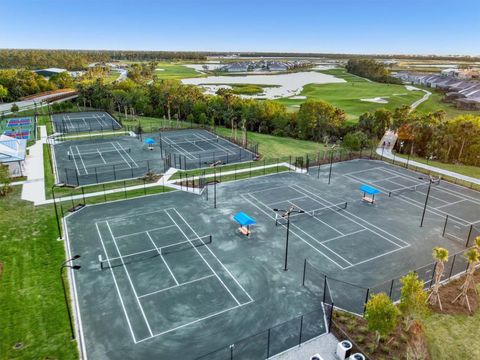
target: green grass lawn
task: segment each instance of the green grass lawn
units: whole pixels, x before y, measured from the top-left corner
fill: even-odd
[[[253,132],[248,132],[248,141],[260,144],[259,145],[259,151],[263,158],[268,160],[283,159],[288,158],[290,155],[295,156],[301,156],[307,154],[313,154],[323,149],[324,148],[323,144],[311,141],[301,140],[290,138],[257,133]],[[231,136],[231,129],[217,127],[217,131],[220,135],[227,136]]]
[[[462,315],[433,314],[422,320],[426,328],[427,342],[432,359],[439,360],[462,359],[462,360],[477,359],[480,357],[480,341],[477,340],[480,338],[480,311],[478,310],[472,316]],[[480,292],[480,285],[476,287]]]
[[[65,257],[64,243],[56,240],[57,236],[55,217],[52,206],[34,207],[31,203],[20,200],[21,187],[13,187],[11,193],[6,198],[0,198],[0,219],[0,260],[3,264],[3,272],[0,276],[0,317],[1,321],[0,332],[0,359],[78,359],[76,344],[70,340],[70,332],[59,273],[60,266]],[[17,342],[21,342],[24,347],[18,351],[12,348]]]
[[[417,162],[434,166],[446,170],[456,172],[460,174],[476,178],[480,178],[480,167],[476,166],[472,166],[464,165],[457,164],[443,163],[439,161],[435,161],[427,160],[421,157],[411,156],[410,159]],[[408,158],[408,155],[398,154],[396,155],[404,158]]]
[[[156,67],[164,70],[159,70],[155,71],[155,75],[157,79],[178,79],[198,77],[203,76],[202,74],[191,68],[184,66],[180,64],[167,62],[159,62]]]
[[[306,85],[300,95],[305,96],[309,99],[320,100],[326,101],[344,110],[347,114],[348,119],[356,119],[363,113],[381,108],[386,108],[393,111],[395,108],[410,104],[423,97],[424,93],[420,91],[408,91],[403,85],[389,84],[384,84],[368,81],[359,77],[346,73],[346,71],[341,69],[335,69],[321,72],[342,78],[348,82],[344,83],[324,84],[310,84]],[[295,105],[298,106],[306,100],[284,98],[277,101],[289,106]],[[368,99],[378,97],[384,97],[389,103],[383,104],[362,101],[359,99]]]

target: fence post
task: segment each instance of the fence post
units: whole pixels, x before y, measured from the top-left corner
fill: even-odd
[[[435,262],[432,274],[432,277],[430,281],[429,289],[431,288],[435,274],[437,265],[437,262]]]
[[[300,325],[299,340],[299,346],[302,342],[302,337],[303,325],[303,321],[304,315],[301,315],[300,321]]]
[[[450,280],[450,279],[452,275],[453,270],[456,258],[456,253],[453,258],[452,264],[448,279]]]
[[[370,288],[367,288],[366,296],[364,305],[363,314],[365,314],[367,302],[368,302],[369,296]]]
[[[104,198],[104,202],[108,201],[107,200],[106,197],[105,188],[105,184],[102,184],[103,188]]]
[[[125,199],[127,199],[127,193],[126,186],[126,182],[124,179],[123,183],[124,187],[124,191]]]
[[[267,332],[267,358],[271,357],[270,356],[270,337],[271,333],[270,332],[270,327]]]
[[[390,299],[394,300],[392,298],[392,296],[394,283],[395,279],[392,279],[390,288],[389,295]]]
[[[470,238],[472,233],[473,228],[473,224],[469,226],[471,227],[470,228],[467,236],[467,240],[465,246],[466,247],[468,247]]]
[[[307,259],[304,259],[303,275],[302,282],[302,286],[306,285],[305,284],[306,270],[307,263]]]
[[[442,236],[443,237],[445,237],[446,228],[448,220],[448,217],[450,216],[446,215],[446,217],[443,229]]]
[[[328,332],[330,332],[332,322],[333,318],[334,303],[332,301],[330,309],[330,314],[328,328]]]
[[[324,282],[323,297],[323,301],[321,302],[325,303],[326,297],[327,281],[327,277],[328,276],[324,275]]]

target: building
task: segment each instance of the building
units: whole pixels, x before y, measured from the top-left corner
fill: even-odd
[[[35,73],[39,75],[43,76],[47,78],[51,78],[50,77],[67,71],[66,69],[56,68],[48,68],[44,69],[34,70]]]
[[[27,140],[23,139],[17,139],[4,135],[0,135],[0,164],[6,165],[9,167],[9,171],[12,176],[23,176],[24,172],[24,163],[26,155],[26,150]]]

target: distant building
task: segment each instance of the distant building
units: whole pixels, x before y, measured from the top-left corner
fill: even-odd
[[[39,75],[43,76],[46,78],[50,78],[50,77],[67,71],[66,69],[56,68],[48,68],[44,69],[34,70],[35,73]]]
[[[268,69],[271,71],[286,71],[289,69],[288,65],[283,63],[275,62],[276,63],[272,63],[268,64]]]
[[[246,63],[236,63],[228,65],[227,64],[226,70],[229,72],[247,72],[248,70],[248,64]]]

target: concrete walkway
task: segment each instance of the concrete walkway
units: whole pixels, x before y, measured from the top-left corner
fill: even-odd
[[[421,163],[416,161],[405,159],[401,157],[395,156],[392,152],[393,147],[397,139],[396,135],[393,131],[389,130],[385,134],[376,150],[377,154],[392,160],[395,159],[395,161],[400,163],[412,165],[416,167],[425,169],[438,174],[447,176],[475,184],[480,185],[480,179],[471,177],[447,170],[426,164]]]
[[[46,198],[45,191],[44,166],[43,157],[43,144],[47,143],[47,130],[45,125],[39,127],[41,140],[34,142],[36,143],[28,148],[29,153],[25,160],[25,170],[27,178],[23,185],[21,198],[24,200],[30,201],[37,205],[43,204]]]
[[[313,355],[320,355],[322,360],[338,360],[335,354],[336,348],[338,341],[336,337],[332,334],[328,333],[315,338],[311,340],[301,344],[301,345],[288,350],[282,353],[269,358],[273,360],[310,360]]]

